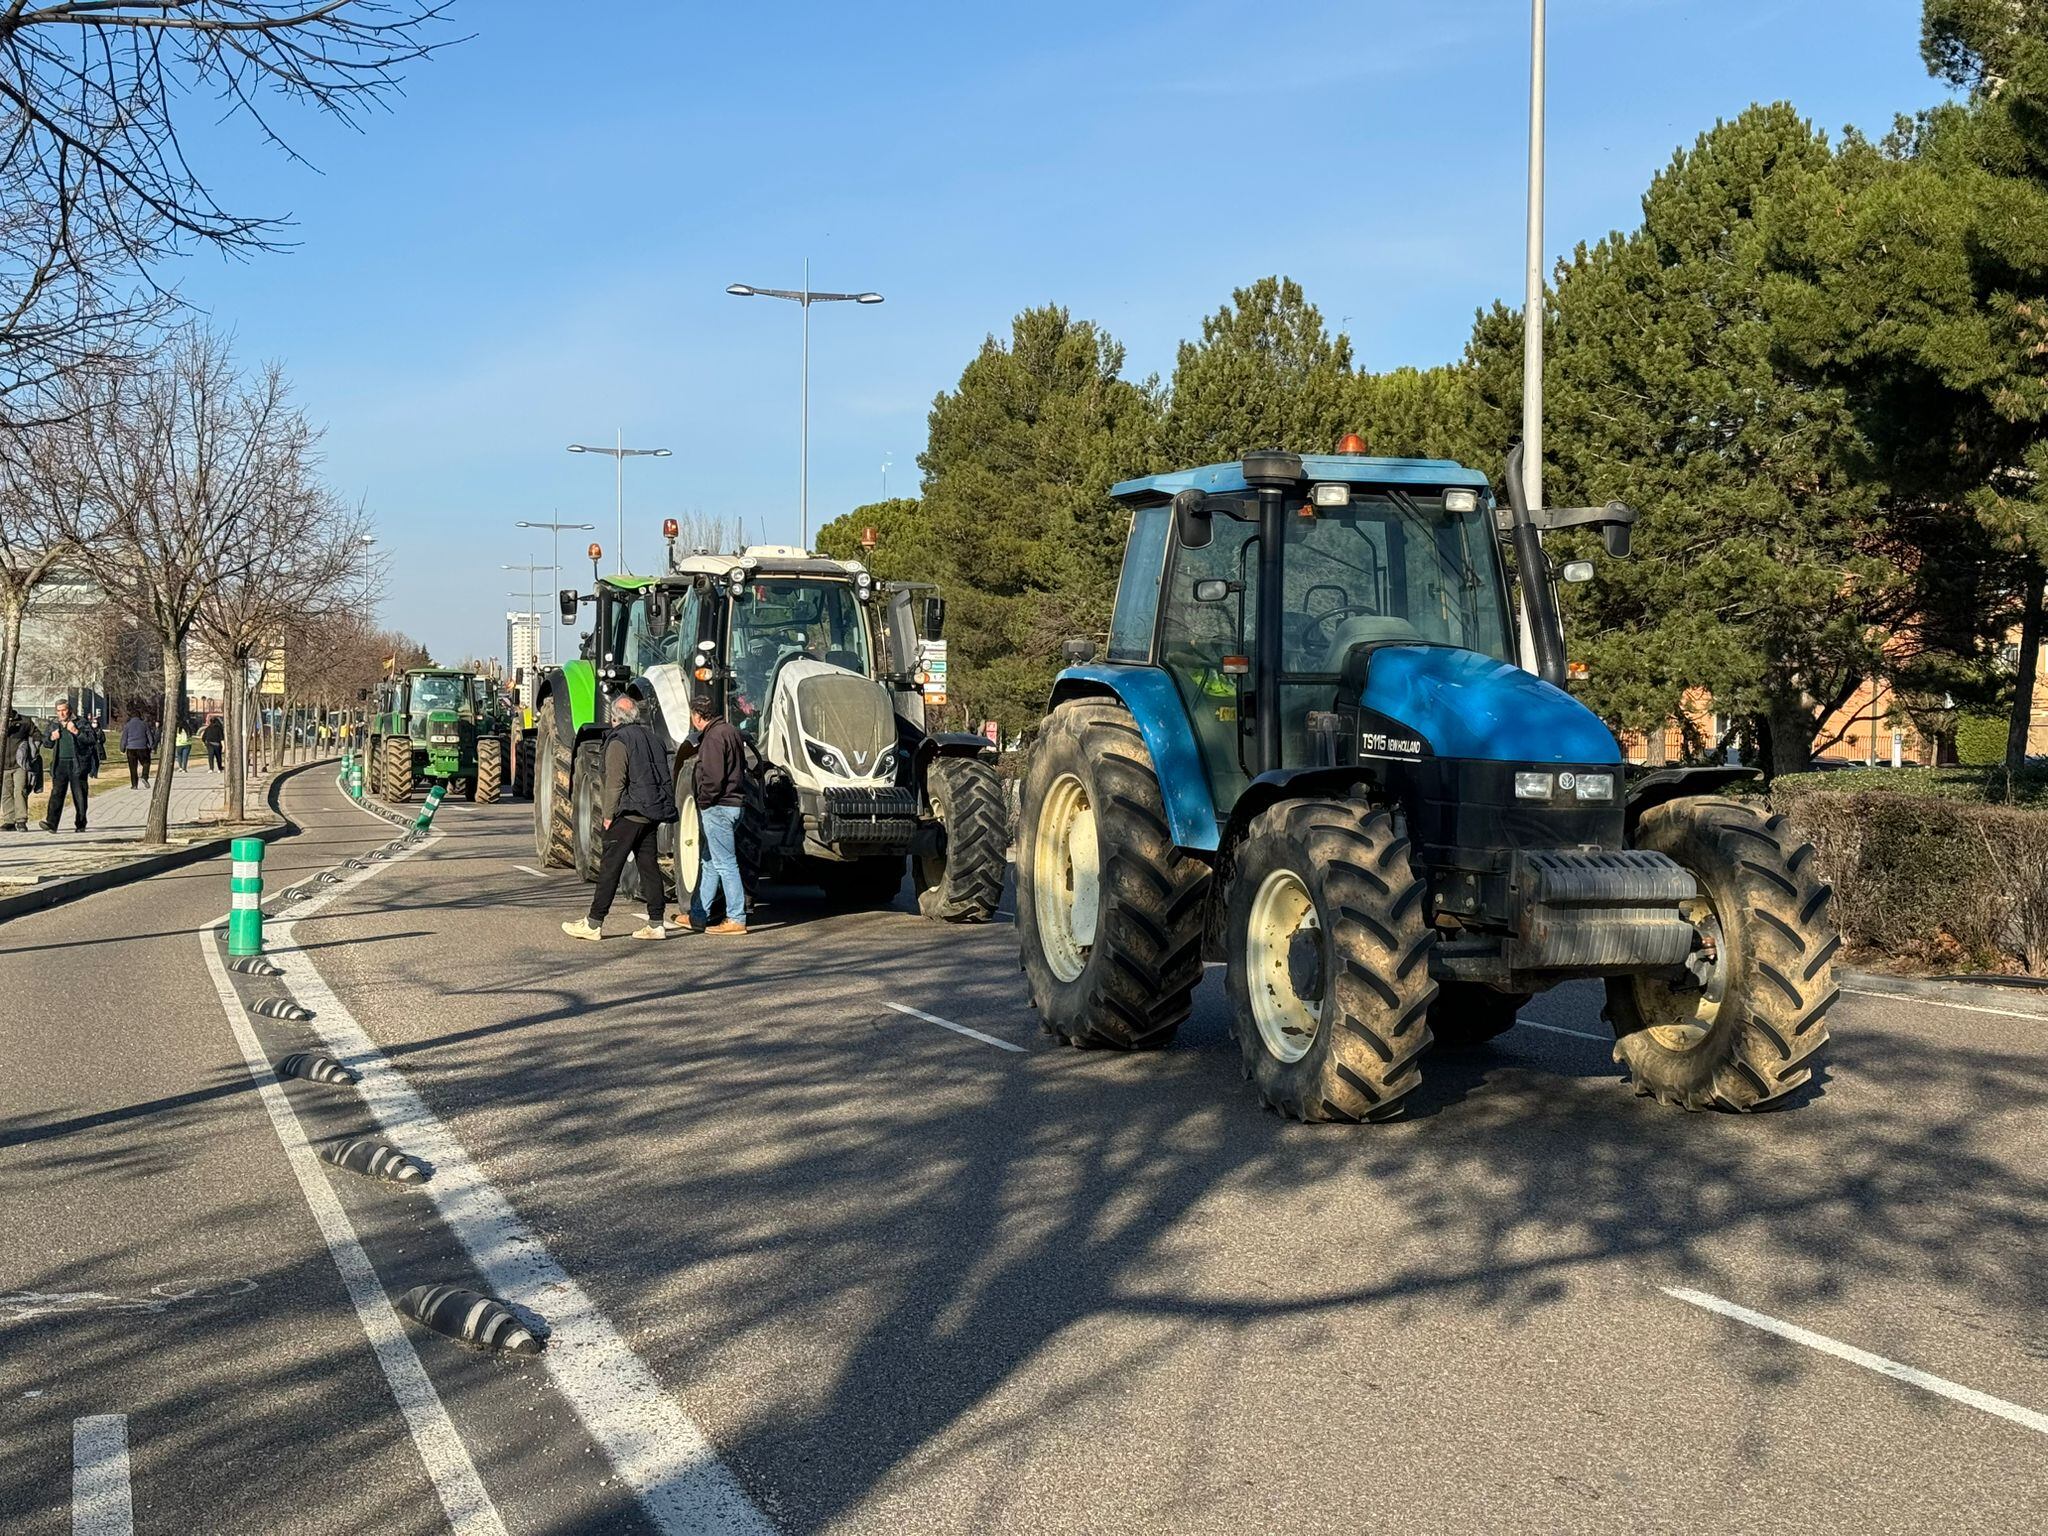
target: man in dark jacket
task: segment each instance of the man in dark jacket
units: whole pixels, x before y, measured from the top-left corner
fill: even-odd
[[[50,780],[51,798],[42,824],[46,832],[56,832],[67,790],[74,804],[74,831],[85,831],[88,805],[88,781],[97,765],[98,738],[90,721],[74,720],[69,702],[60,700],[56,706],[57,716],[46,737],[53,756]]]
[[[201,739],[206,749],[209,768],[218,772],[223,766],[223,747],[226,729],[219,714],[209,714],[201,731]]]
[[[700,822],[702,851],[699,880],[691,901],[690,926],[715,934],[744,934],[747,930],[747,900],[736,851],[736,834],[745,802],[746,769],[743,744],[737,730],[715,710],[710,694],[699,692],[692,700],[692,725],[700,735],[691,784]],[[722,892],[726,917],[715,925],[710,922],[711,908]]]
[[[149,721],[141,713],[131,712],[127,717],[121,731],[121,747],[126,757],[131,779],[131,789],[149,785],[154,732]]]
[[[635,859],[641,889],[646,898],[648,923],[631,934],[636,940],[666,939],[669,929],[664,925],[665,889],[657,858],[657,827],[678,818],[673,781],[660,746],[638,717],[641,701],[651,689],[637,678],[613,704],[613,727],[607,736],[603,755],[604,783],[600,807],[606,837],[588,918],[561,924],[566,935],[598,941],[628,858]]]
[[[26,831],[28,820],[28,796],[40,765],[40,736],[18,712],[10,710],[0,733],[0,831]]]

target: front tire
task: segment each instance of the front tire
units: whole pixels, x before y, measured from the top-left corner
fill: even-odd
[[[380,745],[381,777],[383,788],[382,798],[393,803],[409,800],[414,787],[412,742],[406,737],[384,738]]]
[[[1002,780],[988,764],[971,758],[936,758],[930,765],[927,784],[934,814],[945,832],[945,846],[936,854],[912,860],[919,912],[926,918],[949,922],[986,922],[1000,905],[1008,858],[1007,804]]]
[[[572,794],[573,736],[565,730],[556,698],[543,703],[535,752],[534,819],[535,854],[542,867],[569,867],[575,863],[574,810]]]
[[[1814,849],[1780,816],[1765,816],[1745,805],[1718,797],[1690,797],[1655,807],[1643,816],[1635,847],[1665,853],[1696,878],[1703,903],[1693,919],[1701,937],[1692,967],[1681,978],[1627,977],[1609,981],[1607,1016],[1616,1033],[1615,1059],[1627,1068],[1637,1093],[1690,1110],[1708,1108],[1747,1111],[1775,1102],[1807,1082],[1828,1036],[1825,1017],[1837,997],[1832,960],[1842,941],[1831,911],[1831,888],[1816,874]]]
[[[575,752],[572,799],[573,863],[579,878],[586,883],[595,883],[602,854],[603,741],[593,740],[582,744]]]
[[[1017,906],[1022,958],[1032,1002],[1048,1032],[1076,1046],[1147,1048],[1168,1044],[1187,1015],[1202,972],[1202,923],[1210,873],[1207,865],[1175,849],[1156,772],[1134,719],[1120,703],[1087,698],[1060,705],[1046,721],[1026,777],[1019,844]]]
[[[475,774],[471,782],[472,798],[476,803],[495,803],[502,793],[504,764],[503,743],[499,738],[491,737],[478,740],[476,747],[477,758]]]
[[[1410,863],[1409,845],[1384,809],[1356,800],[1303,800],[1272,807],[1254,819],[1235,860],[1229,904],[1229,988],[1244,1069],[1270,1108],[1301,1121],[1354,1121],[1387,1119],[1421,1080],[1420,1058],[1432,1039],[1428,1016],[1437,989],[1428,972],[1433,933],[1425,922],[1425,887]]]

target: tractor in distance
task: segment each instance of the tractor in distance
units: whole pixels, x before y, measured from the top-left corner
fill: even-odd
[[[877,582],[863,566],[781,546],[755,546],[733,554],[677,553],[670,521],[668,570],[659,577],[616,576],[596,581],[592,594],[559,593],[562,623],[573,624],[587,602],[595,617],[582,657],[543,677],[537,703],[533,783],[535,853],[546,864],[574,867],[593,880],[601,847],[598,806],[608,701],[637,684],[642,715],[675,764],[681,821],[658,839],[681,892],[695,887],[699,854],[695,808],[688,789],[691,694],[702,690],[740,732],[750,771],[737,848],[748,880],[814,884],[840,906],[881,907],[892,902],[910,872],[922,915],[942,921],[986,921],[1000,902],[1008,861],[1008,806],[987,739],[927,730],[917,669],[918,611],[929,638],[943,626],[943,601],[921,585]],[[636,879],[630,870],[622,887],[631,898]]]
[[[380,685],[367,743],[366,774],[370,793],[388,801],[405,801],[422,782],[437,782],[478,802],[495,802],[502,794],[511,724],[491,678],[463,670],[415,667]]]
[[[1370,457],[1350,435],[1333,456],[1273,452],[1115,486],[1133,519],[1105,653],[1071,640],[1023,786],[1017,902],[1023,965],[1043,1026],[1074,1045],[1161,1046],[1175,1035],[1208,958],[1223,960],[1242,1068],[1270,1108],[1302,1120],[1372,1121],[1394,1113],[1419,1083],[1426,1046],[1477,1042],[1507,1030],[1530,995],[1570,978],[1601,978],[1617,1057],[1639,1093],[1686,1108],[1755,1109],[1806,1083],[1826,1038],[1838,933],[1812,851],[1781,818],[1716,792],[1751,771],[1707,765],[1628,774],[1614,735],[1568,692],[1556,582],[1590,579],[1591,561],[1552,566],[1544,531],[1599,527],[1609,554],[1627,554],[1635,512],[1622,504],[1576,509],[1525,506],[1517,449],[1506,474],[1510,507],[1497,510],[1486,476],[1450,462]]]

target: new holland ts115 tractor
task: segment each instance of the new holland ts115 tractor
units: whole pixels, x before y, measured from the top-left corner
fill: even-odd
[[[1508,513],[1497,513],[1485,476],[1449,462],[1372,458],[1351,438],[1335,456],[1262,455],[1115,486],[1134,515],[1105,657],[1073,641],[1024,785],[1017,900],[1024,968],[1044,1025],[1074,1045],[1163,1045],[1187,1014],[1205,957],[1223,959],[1244,1071],[1270,1107],[1301,1120],[1378,1120],[1416,1088],[1431,1039],[1470,1043],[1505,1031],[1530,995],[1569,978],[1602,978],[1619,1060],[1639,1092],[1687,1108],[1754,1109],[1806,1082],[1825,1041],[1838,937],[1812,851],[1780,818],[1714,792],[1746,770],[1684,767],[1628,777],[1614,736],[1567,692],[1555,580],[1589,576],[1590,566],[1554,571],[1542,543],[1547,528],[1601,527],[1610,554],[1626,554],[1633,510],[1528,508],[1511,459]],[[1519,644],[1503,544],[1513,547],[1527,626]]]
[[[642,721],[655,731],[676,766],[682,821],[659,839],[682,892],[694,888],[698,867],[695,811],[688,791],[689,699],[700,688],[740,731],[751,773],[737,844],[748,879],[814,884],[843,905],[884,906],[894,899],[909,868],[923,915],[944,921],[985,921],[999,904],[1007,865],[1008,807],[984,737],[927,732],[917,666],[914,587],[876,582],[864,567],[775,545],[729,554],[670,555],[667,575],[602,579],[590,597],[560,593],[563,623],[575,623],[583,603],[595,605],[587,654],[543,679],[536,714],[534,792],[536,853],[545,863],[575,867],[590,881],[602,849],[598,805],[608,702],[624,688],[642,682]],[[923,601],[927,637],[943,624],[943,604],[933,595]]]
[[[369,792],[388,801],[403,801],[423,782],[440,782],[478,802],[496,802],[503,789],[510,724],[491,679],[465,671],[420,667],[379,686],[377,714],[371,723],[366,761]]]

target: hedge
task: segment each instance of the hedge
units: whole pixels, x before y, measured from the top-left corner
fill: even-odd
[[[2030,762],[2009,780],[2002,767],[1887,767],[1843,769],[1779,775],[1772,786],[1778,796],[1794,796],[1821,790],[1838,794],[1869,793],[1998,804],[2009,802],[2016,805],[2048,805],[2048,764]]]
[[[1772,804],[1815,844],[1821,871],[1836,887],[1835,911],[1847,944],[1864,958],[1944,969],[1963,967],[2048,973],[2048,811],[1886,791],[1835,793],[1810,781],[1838,781],[1848,774],[1782,776],[1773,787]]]

